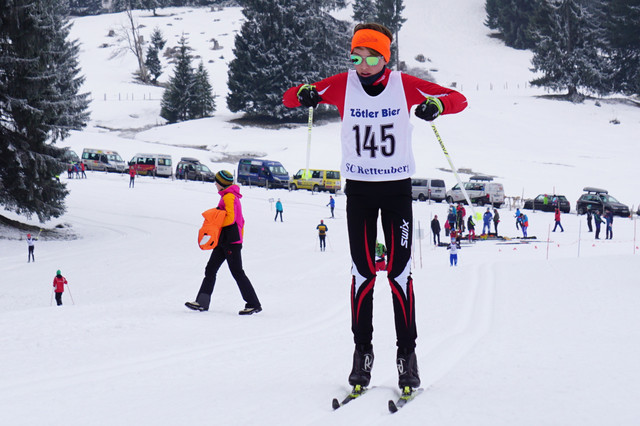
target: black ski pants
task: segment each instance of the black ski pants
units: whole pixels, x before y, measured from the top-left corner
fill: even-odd
[[[29,263],[32,259],[35,263],[34,250],[34,246],[28,246],[28,261]]]
[[[241,252],[242,248],[242,244],[230,244],[224,248],[220,246],[213,249],[209,260],[205,269],[205,276],[202,282],[196,301],[198,303],[206,309],[209,309],[211,296],[215,285],[217,272],[226,259],[230,271],[240,290],[243,299],[246,303],[246,307],[259,308],[261,305],[251,282],[243,270]]]
[[[386,271],[392,294],[397,342],[397,347],[415,349],[417,334],[415,315],[414,296],[410,267],[412,236],[412,203],[410,178],[399,181],[377,182],[347,181],[345,192],[347,198],[346,211],[352,267],[351,302],[352,318],[352,329],[356,345],[371,345],[373,334],[373,291],[376,279],[375,260],[375,250],[378,216],[380,212],[386,249],[388,253]]]

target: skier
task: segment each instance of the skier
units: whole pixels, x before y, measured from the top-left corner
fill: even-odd
[[[28,246],[28,264],[32,259],[35,263],[34,251],[35,245],[35,241],[39,240],[38,239],[37,237],[32,237],[31,234],[27,234],[27,239],[26,239]]]
[[[205,275],[195,301],[184,303],[188,308],[199,311],[208,311],[217,273],[222,264],[226,260],[230,271],[240,290],[242,296],[246,304],[244,309],[239,311],[239,315],[250,315],[262,311],[261,304],[249,279],[242,268],[242,259],[241,254],[243,238],[244,222],[240,200],[242,196],[239,187],[233,184],[233,176],[229,171],[221,170],[215,176],[215,184],[221,197],[217,208],[226,211],[226,216],[223,223],[218,245],[213,249],[205,270]]]
[[[431,228],[433,235],[434,245],[439,247],[440,243],[440,235],[441,227],[436,214],[431,222]]]
[[[331,215],[332,218],[334,218],[334,214],[335,202],[334,198],[331,196],[330,195],[330,199],[328,204],[326,205],[330,207]]]
[[[68,284],[66,278],[61,275],[61,271],[57,269],[56,274],[53,280],[53,285],[55,293],[55,298],[58,306],[62,306],[62,295],[64,291],[64,285]]]
[[[348,380],[358,394],[369,384],[374,356],[372,345],[373,288],[376,277],[374,259],[378,215],[380,211],[386,247],[389,247],[387,276],[392,289],[396,332],[398,383],[403,392],[411,394],[420,384],[415,348],[417,336],[413,288],[410,267],[413,222],[411,180],[415,167],[411,146],[410,108],[418,104],[415,114],[421,119],[432,121],[440,115],[461,112],[467,105],[466,97],[455,91],[385,67],[390,60],[391,31],[378,23],[356,24],[351,44],[351,60],[356,69],[335,75],[311,84],[303,84],[288,89],[283,96],[283,104],[288,107],[315,107],[320,103],[336,105],[342,120],[342,173],[346,176],[347,222],[352,263],[352,286],[351,290],[352,324],[355,346],[352,370]]]
[[[483,229],[482,234],[489,235],[490,231],[490,226],[493,216],[491,212],[489,206],[483,216]]]
[[[461,248],[460,243],[457,239],[452,239],[450,244],[447,246],[447,250],[450,250],[450,266],[457,266],[458,256],[458,250]]]
[[[520,210],[521,209],[517,208],[514,216],[516,219],[516,229],[519,229],[519,226],[521,222],[520,219],[520,214],[521,216]]]
[[[280,199],[278,199],[276,203],[276,214],[274,218],[274,221],[277,221],[278,215],[280,215],[281,222],[283,222],[282,214],[283,212],[283,207],[282,203]]]
[[[320,242],[320,251],[325,251],[326,247],[326,234],[328,230],[328,226],[324,224],[323,220],[321,220],[319,225],[315,228],[318,230],[318,234]]]
[[[554,227],[552,231],[553,232],[555,232],[557,227],[559,226],[561,230],[561,232],[564,232],[563,225],[562,227],[561,220],[561,214],[560,209],[556,207],[555,210],[555,216],[554,214],[555,223]]]
[[[520,224],[523,234],[523,238],[527,238],[528,236],[527,230],[529,225],[528,222],[528,218],[526,214],[522,213],[520,215]]]

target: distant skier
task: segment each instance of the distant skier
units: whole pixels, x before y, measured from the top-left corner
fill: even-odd
[[[38,239],[37,237],[32,237],[32,235],[31,234],[27,234],[27,239],[26,239],[28,246],[28,264],[32,259],[35,263],[34,251],[35,245],[35,241],[39,240]]]
[[[522,213],[520,215],[520,224],[522,231],[523,235],[523,239],[528,237],[528,232],[527,232],[529,224],[528,221],[528,217],[526,214]]]
[[[53,285],[55,293],[55,298],[58,306],[62,306],[62,295],[64,291],[64,285],[68,284],[66,278],[61,275],[61,271],[57,269],[56,274],[53,280]]]
[[[452,239],[450,244],[447,246],[447,250],[450,250],[450,266],[457,266],[458,258],[458,250],[461,248],[460,243],[457,239]]]
[[[519,229],[520,221],[520,210],[521,209],[517,208],[514,216],[516,219],[516,223],[515,221],[516,227],[516,229]]]
[[[325,251],[326,247],[326,234],[328,230],[328,228],[326,224],[324,224],[323,220],[321,220],[319,225],[317,225],[316,229],[318,230],[318,234],[320,243],[320,251]]]
[[[326,205],[330,207],[331,215],[332,218],[334,218],[334,214],[335,202],[334,198],[331,196],[330,195],[330,199],[328,204]]]

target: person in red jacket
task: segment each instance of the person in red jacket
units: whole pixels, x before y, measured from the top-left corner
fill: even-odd
[[[130,166],[129,174],[130,176],[129,188],[130,188],[134,187],[135,183],[135,177],[137,173],[135,168],[132,166]]]
[[[62,295],[64,291],[64,285],[68,284],[66,278],[61,275],[61,271],[57,269],[56,275],[53,281],[53,285],[55,293],[55,298],[58,306],[62,305]]]
[[[374,356],[372,347],[373,290],[376,278],[375,263],[375,249],[378,217],[380,213],[387,251],[387,276],[392,292],[396,334],[398,383],[403,392],[411,392],[420,385],[415,349],[417,336],[413,286],[410,265],[413,223],[411,177],[415,171],[415,162],[412,150],[410,112],[416,104],[415,115],[426,121],[432,121],[441,115],[458,113],[466,108],[467,100],[461,93],[398,71],[391,71],[387,66],[391,58],[391,43],[393,36],[389,29],[377,23],[356,24],[351,43],[350,56],[354,69],[308,84],[302,84],[290,88],[283,94],[283,104],[289,108],[300,107],[314,108],[319,104],[330,104],[336,106],[342,120],[341,138],[342,150],[341,170],[346,179],[345,193],[347,197],[347,223],[352,264],[351,294],[352,326],[355,346],[352,370],[348,378],[355,394],[361,393],[363,388],[369,385]]]
[[[561,212],[559,208],[557,206],[555,209],[555,225],[552,231],[552,232],[556,232],[556,228],[559,226],[561,230],[561,232],[564,232],[563,225],[562,227],[561,220]]]

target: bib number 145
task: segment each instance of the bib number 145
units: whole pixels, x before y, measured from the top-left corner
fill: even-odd
[[[359,157],[366,155],[366,151],[369,151],[370,158],[376,158],[378,151],[385,157],[389,157],[393,155],[395,151],[395,138],[392,132],[393,130],[393,124],[389,124],[385,125],[380,125],[380,130],[377,134],[370,125],[363,126],[357,125],[353,126],[354,135],[356,147],[356,152]],[[364,135],[362,132],[364,129]]]

